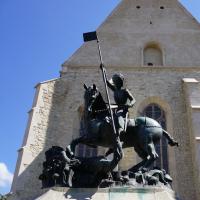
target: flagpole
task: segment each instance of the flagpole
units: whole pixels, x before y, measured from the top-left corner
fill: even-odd
[[[111,106],[111,102],[109,96],[107,81],[107,77],[105,68],[103,62],[101,50],[100,46],[100,42],[97,34],[96,33],[97,37],[98,51],[99,52],[100,64],[102,72],[104,84],[105,85],[106,95],[108,103],[109,110],[111,117],[111,118],[113,129],[115,136],[117,136],[117,134],[114,121],[113,112]]]
[[[102,71],[104,86],[105,84],[106,96],[108,104],[108,108],[110,113],[112,123],[113,131],[116,137],[117,137],[117,134],[115,125],[114,121],[113,112],[111,106],[111,102],[109,96],[107,81],[107,78],[106,71],[105,67],[103,63],[103,59],[100,45],[100,41],[98,37],[96,30],[95,32],[84,33],[83,36],[85,42],[95,40],[97,41],[99,57],[100,59],[100,67]]]

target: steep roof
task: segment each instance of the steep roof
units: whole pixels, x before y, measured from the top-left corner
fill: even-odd
[[[103,57],[105,64],[110,66],[131,67],[142,65],[142,50],[147,43],[152,41],[158,43],[165,55],[165,66],[200,66],[200,58],[199,54],[200,50],[200,26],[197,20],[176,0],[122,0],[121,2],[100,26],[97,30],[100,38]],[[63,69],[70,67],[88,66],[90,67],[99,65],[97,46],[95,41],[91,41],[83,44],[63,65]]]

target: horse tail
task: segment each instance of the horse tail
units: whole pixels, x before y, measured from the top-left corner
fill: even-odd
[[[166,139],[167,137],[168,143],[171,147],[172,146],[179,146],[178,142],[174,140],[174,139],[167,131],[163,129],[163,134],[165,137]]]

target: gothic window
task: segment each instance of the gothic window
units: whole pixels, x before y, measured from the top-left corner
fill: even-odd
[[[168,167],[168,145],[167,141],[165,137],[163,137],[159,144],[156,145],[156,150],[159,156],[159,159],[154,163],[154,167],[155,166],[162,168],[164,168],[168,173],[169,168]],[[143,114],[143,115],[154,119],[160,123],[164,130],[165,129],[166,131],[166,119],[165,112],[156,104],[150,104],[144,109]]]
[[[80,157],[90,157],[97,156],[97,148],[88,147],[87,145],[79,144],[78,143],[76,150],[76,155]],[[86,134],[88,132],[86,132],[87,130],[85,120],[84,114],[83,112],[81,113],[80,124],[79,135],[82,136]]]
[[[144,48],[143,55],[144,57],[143,64],[149,66],[162,66],[163,64],[163,58],[162,51],[158,45],[153,43],[148,45]]]

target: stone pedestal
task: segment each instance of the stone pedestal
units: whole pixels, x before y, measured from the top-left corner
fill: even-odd
[[[81,188],[80,189],[74,188],[53,188],[46,190],[44,190],[44,193],[39,197],[33,200],[69,200],[67,199],[76,200],[175,200],[175,196],[173,191],[165,187],[138,187],[134,188],[128,187],[116,187],[114,188],[99,189],[95,189],[87,188],[89,189]]]

